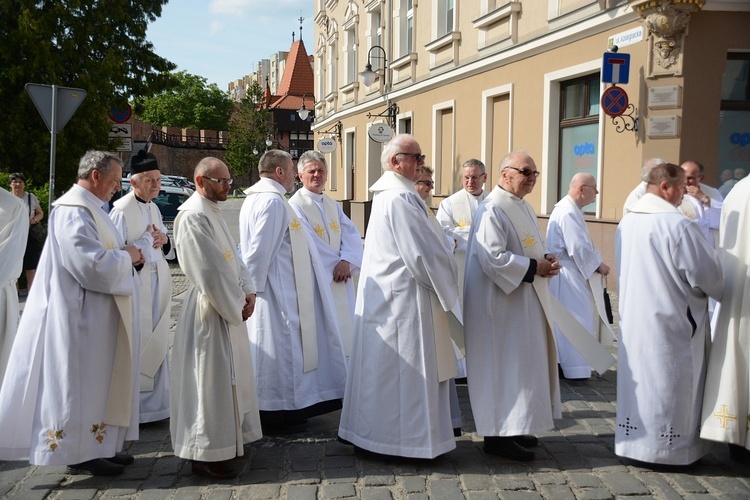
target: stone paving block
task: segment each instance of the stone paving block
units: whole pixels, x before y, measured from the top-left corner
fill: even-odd
[[[280,481],[281,470],[277,469],[250,469],[243,472],[240,476],[242,482],[254,484],[261,483],[275,483]]]
[[[317,458],[292,458],[290,466],[292,471],[296,472],[301,471],[317,471],[319,468],[319,462]]]
[[[717,500],[717,497],[707,494],[702,494],[693,493],[683,496],[684,500]],[[724,500],[722,496],[720,500]]]
[[[238,500],[259,500],[280,498],[281,484],[251,484],[249,485],[241,486],[235,490]]]
[[[465,498],[468,500],[498,500],[498,495],[493,492],[487,492],[475,491],[465,493]]]
[[[288,483],[299,484],[316,484],[321,482],[320,472],[316,471],[301,471],[291,472],[284,477],[284,481]]]
[[[462,474],[461,479],[464,490],[491,490],[494,486],[492,479],[488,474]]]
[[[178,457],[172,456],[169,457],[157,458],[152,467],[153,473],[159,475],[170,475],[177,474],[182,468],[187,463]]]
[[[363,500],[391,500],[395,498],[390,489],[381,487],[376,487],[374,488],[363,488],[360,492],[360,498]]]
[[[130,480],[134,480],[138,479],[142,480],[147,478],[151,472],[151,468],[143,466],[134,466],[137,464],[133,464],[133,465],[126,467],[124,473],[117,478],[119,479]]]
[[[355,458],[352,456],[339,455],[337,456],[327,456],[323,457],[320,461],[321,466],[324,470],[330,468],[354,467],[355,462]]]
[[[592,489],[582,489],[576,491],[576,498],[579,500],[609,500],[614,498],[611,492],[605,489],[599,488]]]
[[[649,490],[637,478],[625,473],[608,473],[600,475],[601,481],[616,495],[639,495],[648,494]]]
[[[553,484],[546,484],[539,487],[539,491],[543,497],[556,500],[575,500],[576,498],[570,487],[565,485]]]
[[[325,452],[325,447],[323,444],[313,443],[295,443],[294,446],[289,447],[289,458],[315,458],[323,456]]]
[[[592,470],[596,472],[607,472],[611,473],[616,472],[620,472],[627,473],[628,469],[618,458],[594,457],[586,459]]]
[[[208,493],[206,500],[231,500],[234,495],[234,491],[231,489],[222,489],[216,490],[216,489]]]
[[[98,489],[77,489],[73,490],[61,490],[56,491],[54,496],[55,500],[87,500],[92,499],[96,497],[98,493]],[[142,494],[139,499],[143,498]]]
[[[605,446],[601,443],[577,443],[573,445],[576,451],[581,455],[587,458],[612,458],[612,452]]]
[[[544,498],[537,492],[533,491],[501,491],[499,494],[499,498],[503,500],[535,500]]]
[[[395,477],[391,474],[369,474],[362,477],[362,484],[366,486],[384,486],[391,485],[395,484]]]
[[[41,491],[46,490],[49,492],[61,486],[66,477],[64,474],[57,474],[39,475],[33,474],[22,481],[20,485],[20,491],[29,490],[34,490]]]
[[[561,473],[537,473],[532,476],[533,482],[537,485],[563,485],[567,484],[567,480],[565,476]]]
[[[702,494],[707,492],[705,487],[691,476],[683,473],[664,473],[663,476],[669,482],[674,485],[675,489],[682,494],[689,493],[698,493]]]
[[[659,474],[657,473],[645,473],[636,475],[646,487],[659,498],[662,498],[666,500],[679,500],[683,497]]]
[[[130,495],[134,495],[138,490],[141,484],[141,481],[116,481],[108,490],[104,492],[103,497],[118,497]]]
[[[489,470],[492,475],[516,475],[520,474],[525,476],[528,472],[528,469],[526,465],[522,465],[518,462],[489,455],[491,457],[488,461]]]
[[[415,494],[411,494],[407,495],[406,499],[409,500],[429,500],[429,498],[426,494],[422,493],[417,493]]]
[[[21,489],[13,492],[9,498],[13,500],[41,500],[46,498],[51,492],[51,490],[44,489],[32,490],[27,490]]]
[[[532,480],[525,476],[503,475],[493,477],[493,479],[496,485],[499,489],[505,491],[528,490],[534,490],[535,486]]]
[[[704,477],[701,478],[703,483],[708,487],[709,493],[715,494],[719,494],[724,498],[731,498],[729,497],[749,499],[750,497],[750,488],[743,482],[737,478],[719,477]]]
[[[318,487],[315,485],[294,485],[288,487],[286,491],[286,500],[317,500],[317,495]]]
[[[569,482],[573,487],[578,488],[602,488],[603,485],[599,478],[596,476],[587,472],[581,473],[568,473]]]
[[[448,500],[460,498],[463,498],[463,494],[459,486],[459,481],[456,479],[451,480],[443,479],[438,480],[430,480],[428,483],[428,494],[431,499],[442,500]]]
[[[425,492],[426,488],[426,481],[424,477],[416,476],[407,476],[401,478],[399,482],[401,487],[405,493],[421,493]]]
[[[344,444],[336,440],[331,440],[333,441],[326,442],[324,446],[326,456],[347,455],[354,455],[354,450],[353,446]]]
[[[352,497],[356,497],[356,489],[354,484],[349,484],[341,483],[339,484],[328,484],[320,486],[320,496],[325,499],[335,499]]]
[[[322,474],[324,480],[330,482],[356,482],[358,478],[358,473],[355,467],[343,467],[345,468],[323,469]]]

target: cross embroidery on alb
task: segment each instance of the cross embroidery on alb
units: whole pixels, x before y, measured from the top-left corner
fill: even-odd
[[[314,231],[320,238],[324,238],[323,237],[326,232],[325,228],[324,228],[319,224],[317,224],[314,230]]]
[[[226,250],[225,251],[225,255],[224,253],[225,259],[229,262],[231,262],[232,258],[232,254],[230,250],[228,249]]]
[[[470,222],[463,218],[462,218],[458,220],[457,227],[461,227],[461,228],[470,226]]]
[[[714,412],[714,417],[720,420],[720,428],[728,428],[727,421],[733,420],[737,420],[737,415],[728,413],[727,405],[721,405],[719,412]]]
[[[682,436],[679,434],[675,433],[673,427],[670,427],[668,432],[662,432],[661,435],[662,438],[667,438],[669,446],[670,445],[671,446],[675,440]]]
[[[636,430],[639,428],[630,424],[630,418],[626,416],[625,423],[626,424],[618,424],[619,427],[624,429],[625,431],[625,435],[628,436],[630,435],[630,431],[632,430]]]
[[[524,233],[525,239],[521,243],[525,246],[533,249],[533,248],[536,243],[536,238],[527,232]]]

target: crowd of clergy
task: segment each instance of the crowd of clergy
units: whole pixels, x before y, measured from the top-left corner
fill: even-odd
[[[308,419],[341,409],[339,440],[371,456],[431,459],[453,450],[462,427],[455,380],[466,378],[474,421],[486,453],[522,461],[533,461],[538,440],[562,415],[559,378],[585,379],[614,365],[611,346],[617,343],[617,407],[614,453],[638,462],[683,465],[700,460],[715,442],[729,443],[732,458],[749,461],[750,341],[750,180],[740,180],[726,197],[704,183],[704,165],[690,160],[679,166],[654,157],[642,167],[642,182],[627,199],[615,242],[619,292],[619,334],[613,333],[605,295],[610,268],[591,239],[584,215],[598,195],[596,178],[586,172],[573,175],[567,195],[554,206],[543,238],[534,209],[524,198],[532,192],[541,173],[527,152],[512,151],[499,163],[499,184],[487,191],[484,163],[472,158],[460,166],[463,189],[441,201],[435,215],[428,205],[434,184],[418,141],[403,133],[386,142],[381,154],[383,174],[370,188],[373,200],[365,241],[337,202],[324,193],[328,175],[325,156],[311,150],[297,160],[282,150],[267,150],[258,164],[259,181],[248,189],[239,216],[239,244],[235,241],[220,211],[233,182],[226,164],[214,157],[203,158],[194,169],[196,191],[179,209],[171,239],[155,202],[162,184],[157,158],[143,150],[131,159],[131,191],[106,212],[102,208],[120,188],[123,162],[105,152],[89,151],[80,160],[76,184],[55,202],[37,275],[20,322],[16,288],[29,222],[21,200],[0,188],[0,460],[26,460],[35,465],[66,465],[72,472],[115,476],[135,460],[123,445],[138,438],[140,425],[168,420],[175,455],[190,461],[192,473],[221,481],[238,475],[231,461],[264,435],[297,433],[307,428]],[[169,355],[172,280],[165,256],[174,250],[188,282]],[[304,185],[288,199],[298,176]]]

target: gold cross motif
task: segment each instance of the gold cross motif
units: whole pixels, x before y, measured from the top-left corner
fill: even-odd
[[[332,219],[329,225],[330,229],[331,229],[336,232],[338,232],[340,231],[340,227],[334,219]]]
[[[295,217],[293,221],[290,225],[291,229],[292,229],[298,233],[299,233],[301,226],[301,225],[298,219],[296,218]]]
[[[228,249],[227,248],[224,255],[227,261],[230,262],[231,262],[232,258],[232,254],[230,250]]]
[[[325,230],[320,224],[317,224],[314,230],[315,233],[321,238],[322,238],[326,231]]]
[[[727,410],[727,405],[721,405],[720,412],[715,412],[714,417],[720,420],[721,424],[720,423],[721,428],[728,428],[727,421],[730,420],[737,420],[737,415],[731,414]]]
[[[108,250],[112,250],[114,249],[114,245],[112,243],[108,243],[107,248]]]
[[[458,222],[457,227],[468,227],[471,225],[470,222],[463,218],[460,218]]]
[[[523,245],[528,247],[533,248],[536,242],[535,237],[531,236],[527,231],[525,234],[525,239],[521,241]]]

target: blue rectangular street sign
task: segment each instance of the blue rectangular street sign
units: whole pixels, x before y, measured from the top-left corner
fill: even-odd
[[[628,84],[629,78],[630,54],[623,53],[605,52],[603,58],[601,83],[624,84]]]

